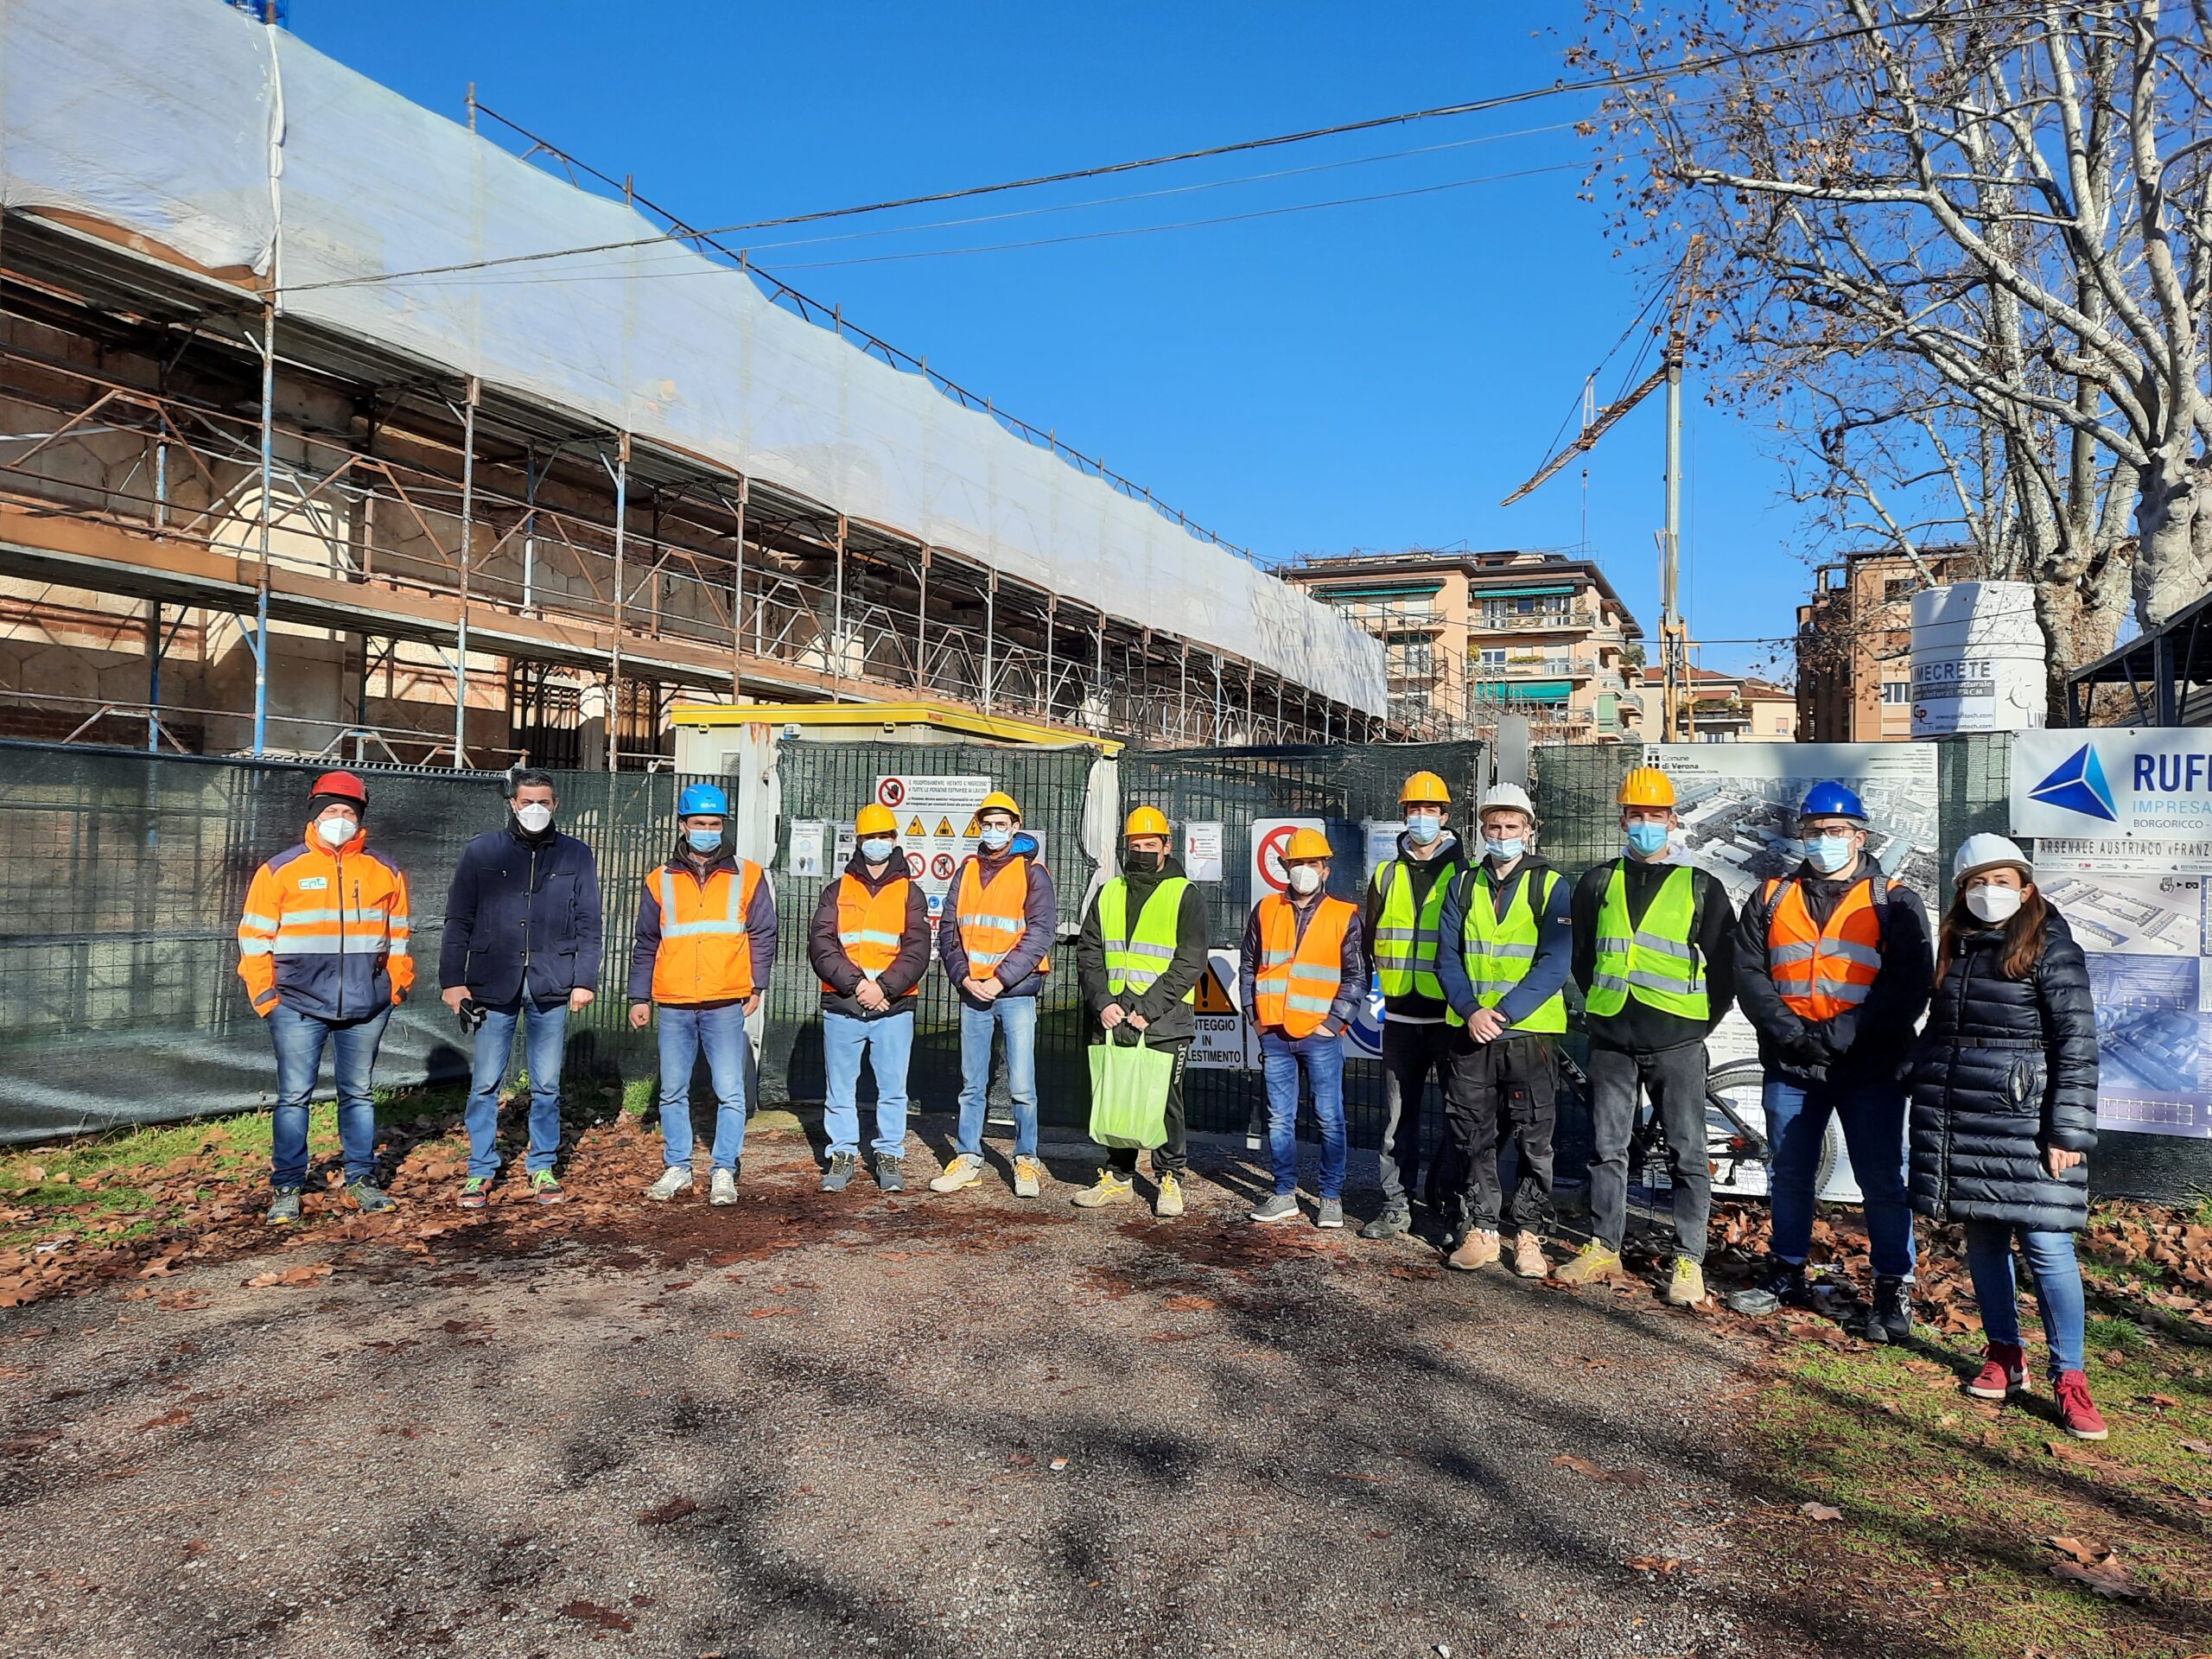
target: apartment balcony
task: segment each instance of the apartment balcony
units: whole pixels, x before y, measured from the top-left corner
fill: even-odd
[[[1573,607],[1562,612],[1492,613],[1478,605],[1471,610],[1467,624],[1471,631],[1492,633],[1509,632],[1575,631],[1592,632],[1600,626],[1595,613],[1585,607]]]

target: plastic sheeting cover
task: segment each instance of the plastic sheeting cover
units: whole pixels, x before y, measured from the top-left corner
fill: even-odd
[[[284,310],[690,450],[1139,625],[1234,652],[1344,704],[1379,715],[1387,699],[1381,645],[1349,620],[934,389],[772,304],[749,277],[670,243],[477,272],[391,279],[389,273],[654,236],[656,228],[626,207],[588,195],[308,48],[221,5],[163,0],[9,0],[0,39],[6,204],[73,209],[153,237],[206,265],[268,267],[273,226]]]

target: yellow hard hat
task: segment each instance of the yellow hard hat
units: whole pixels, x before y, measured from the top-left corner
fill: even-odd
[[[1008,813],[1018,821],[1021,818],[1020,810],[1012,797],[1003,791],[995,791],[985,796],[976,809],[977,817],[987,811],[996,810]]]
[[[1663,771],[1653,766],[1638,766],[1630,771],[1623,780],[1617,798],[1617,805],[1630,806],[1675,808],[1677,803],[1676,790],[1671,779]]]
[[[858,836],[896,835],[898,828],[896,814],[889,808],[879,803],[871,803],[860,810],[855,820],[855,831]]]
[[[1308,828],[1299,828],[1293,833],[1283,856],[1286,861],[1326,859],[1332,856],[1332,850],[1326,837],[1321,831]]]
[[[1141,805],[1131,810],[1127,817],[1123,832],[1125,838],[1141,836],[1170,836],[1171,832],[1169,822],[1164,814],[1154,806]]]
[[[1441,778],[1432,772],[1420,770],[1407,779],[1401,791],[1400,804],[1427,804],[1447,806],[1451,798],[1448,787]]]

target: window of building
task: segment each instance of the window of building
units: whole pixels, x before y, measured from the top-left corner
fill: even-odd
[[[1482,648],[1478,652],[1478,663],[1483,668],[1502,670],[1505,665],[1507,653],[1503,647],[1494,648]]]
[[[1918,584],[1915,578],[1909,576],[1886,578],[1884,584],[1884,602],[1896,602],[1910,599],[1918,588]]]
[[[1911,703],[1911,683],[1908,681],[1885,681],[1881,687],[1881,702],[1890,705],[1904,705]]]

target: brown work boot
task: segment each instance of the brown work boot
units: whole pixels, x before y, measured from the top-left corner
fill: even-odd
[[[1521,1230],[1516,1236],[1512,1271],[1520,1277],[1542,1280],[1549,1275],[1549,1267],[1539,1235],[1532,1230]]]
[[[1501,1252],[1499,1235],[1495,1230],[1470,1229],[1462,1244],[1446,1258],[1447,1267],[1461,1270],[1474,1270],[1497,1262]]]

